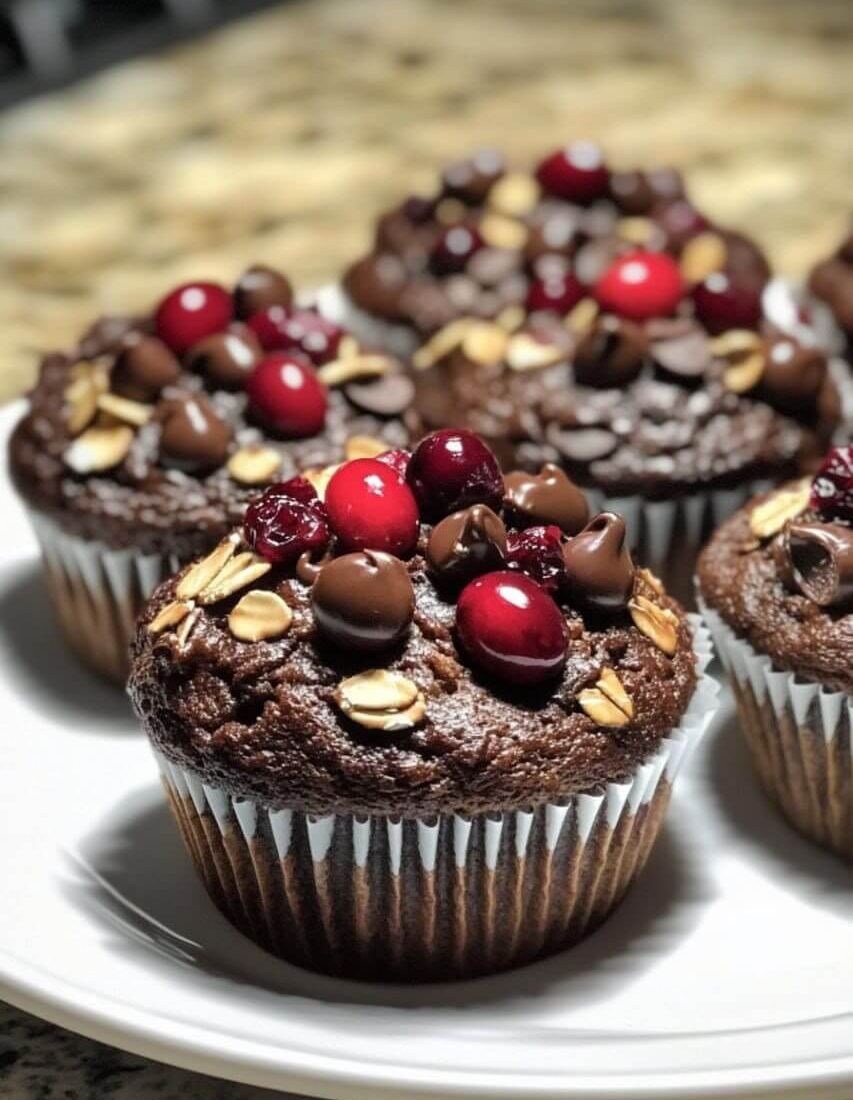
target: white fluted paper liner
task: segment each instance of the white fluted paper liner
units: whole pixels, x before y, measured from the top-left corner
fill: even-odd
[[[789,672],[775,668],[770,657],[759,652],[728,625],[717,612],[704,605],[700,597],[699,604],[735,694],[741,728],[762,785],[793,825],[807,836],[853,863],[853,759],[850,740],[853,735],[853,697],[843,692],[832,691]]]
[[[574,796],[563,802],[512,812],[476,815],[448,814],[418,818],[344,815],[315,816],[288,809],[272,811],[255,802],[229,795],[155,752],[169,801],[188,849],[212,899],[232,922],[257,943],[289,961],[338,974],[405,981],[471,976],[511,966],[572,944],[597,926],[614,908],[647,860],[665,813],[674,779],[710,722],[716,706],[718,686],[704,671],[712,656],[710,637],[696,617],[694,625],[699,681],[682,720],[628,782],[608,784],[601,793]]]
[[[97,541],[83,539],[65,532],[56,521],[42,513],[30,508],[28,514],[40,545],[48,591],[67,642],[88,666],[111,680],[123,684],[127,677],[129,661],[128,652],[137,617],[144,603],[156,586],[179,568],[180,562],[174,555],[142,554],[132,548],[117,550]]]

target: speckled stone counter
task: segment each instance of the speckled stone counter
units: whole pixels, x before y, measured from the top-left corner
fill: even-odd
[[[231,278],[252,259],[279,264],[304,285],[330,279],[367,243],[371,215],[408,189],[428,182],[437,164],[475,145],[498,144],[522,158],[577,135],[600,139],[615,164],[675,162],[687,171],[696,196],[721,220],[747,227],[763,241],[781,270],[797,275],[834,244],[849,213],[853,155],[849,124],[853,115],[853,18],[849,0],[632,0],[626,4],[584,0],[302,0],[262,14],[172,53],[127,64],[69,92],[25,105],[0,117],[0,399],[22,391],[32,376],[38,350],[65,344],[98,311],[144,307],[174,281],[193,276]],[[258,1100],[269,1093],[208,1080],[123,1055],[0,1006],[0,1097],[4,1100],[172,1100]]]

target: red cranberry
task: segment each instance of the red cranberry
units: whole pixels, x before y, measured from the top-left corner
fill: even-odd
[[[541,162],[536,171],[536,176],[545,191],[571,202],[587,204],[607,193],[609,182],[609,174],[600,149],[589,141],[577,141],[552,153]]]
[[[300,351],[315,365],[321,365],[335,358],[341,340],[345,333],[339,326],[312,310],[290,310],[280,305],[273,305],[252,315],[247,322],[266,350]]]
[[[521,531],[511,531],[507,533],[507,543],[506,558],[510,569],[519,571],[533,578],[547,591],[554,592],[560,587],[565,577],[565,569],[562,548],[562,530],[556,525],[530,527]]]
[[[310,483],[298,477],[269,488],[248,506],[244,520],[244,535],[249,545],[259,554],[272,563],[292,565],[304,551],[318,552],[324,549],[330,538],[327,513]]]
[[[810,501],[811,507],[818,511],[823,519],[853,523],[853,445],[831,448],[813,481]]]
[[[761,320],[762,312],[760,291],[754,286],[741,284],[737,286],[726,272],[719,271],[712,274],[694,288],[692,296],[697,317],[710,333],[717,334],[733,328],[756,328]]]
[[[349,550],[374,550],[387,552],[401,558],[410,557],[416,547],[419,531],[419,514],[414,495],[402,477],[390,466],[375,459],[356,459],[341,466],[333,475],[326,489],[325,502],[331,525],[342,546]]]
[[[435,274],[444,275],[463,271],[469,260],[485,244],[477,229],[463,225],[453,225],[443,231],[433,248],[430,258],[431,267]]]
[[[553,599],[530,578],[510,571],[499,571],[476,578],[463,589],[457,604],[456,624],[460,644],[471,660],[493,675],[524,685],[537,684],[560,673],[566,658],[568,635],[564,618]]]
[[[313,370],[301,357],[285,353],[266,356],[248,375],[245,386],[251,408],[261,420],[275,430],[287,436],[301,438],[317,434],[324,427],[327,402],[326,391]]]
[[[673,258],[664,253],[634,251],[616,259],[595,284],[595,296],[603,309],[634,320],[642,320],[673,314],[684,293],[684,286],[678,265]]]
[[[377,461],[383,462],[391,467],[404,479],[406,478],[407,469],[413,452],[400,448],[384,452],[377,456]]]
[[[215,333],[224,331],[233,319],[234,310],[232,297],[221,285],[210,282],[194,282],[181,285],[165,296],[156,309],[155,324],[157,335],[177,354],[183,354],[190,346]]]
[[[710,228],[710,224],[705,216],[688,201],[683,198],[656,207],[652,213],[653,220],[660,226],[666,236],[669,247],[679,252],[691,238]]]
[[[497,460],[486,444],[473,432],[463,429],[443,429],[426,436],[415,449],[408,466],[407,479],[413,490],[424,516],[433,521],[474,504],[482,503],[499,510],[503,494],[503,480]]]
[[[563,272],[533,281],[529,288],[526,301],[527,309],[532,312],[549,310],[562,314],[569,312],[586,293],[585,288],[571,272]]]

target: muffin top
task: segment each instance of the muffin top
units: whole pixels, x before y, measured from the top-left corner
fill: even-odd
[[[544,157],[531,171],[509,168],[500,152],[485,149],[444,169],[432,194],[410,197],[378,219],[372,250],[349,269],[343,282],[354,303],[375,316],[408,325],[427,336],[461,315],[487,318],[553,310],[562,315],[596,286],[616,259],[637,249],[679,260],[686,294],[700,319],[713,333],[725,328],[755,326],[761,315],[761,292],[770,275],[768,262],[757,245],[742,234],[717,226],[688,199],[681,175],[671,168],[610,170],[600,149],[588,141],[576,141]],[[660,263],[654,285],[634,286],[636,300],[646,309],[673,290],[672,274]]]
[[[230,792],[309,812],[367,812],[409,815],[522,808],[565,798],[630,776],[681,720],[698,678],[689,621],[653,575],[635,565],[625,543],[625,522],[612,512],[592,517],[584,495],[558,467],[502,475],[492,451],[472,432],[444,430],[425,437],[413,453],[398,450],[276,485],[248,507],[243,524],[211,553],[159,587],[139,621],[129,691],[154,745],[171,759]]]
[[[809,278],[809,288],[818,297],[825,301],[849,341],[853,340],[853,229],[851,229],[834,254],[816,265]]]
[[[408,441],[413,385],[396,360],[361,347],[351,335],[313,310],[295,306],[289,280],[270,268],[254,267],[245,272],[232,291],[210,282],[188,283],[171,291],[148,317],[102,319],[71,352],[46,356],[27,412],[10,440],[11,473],[21,494],[37,508],[54,515],[69,532],[119,547],[189,557],[209,547],[240,520],[245,502],[262,488],[305,467],[321,468],[347,457],[380,452]]]
[[[649,498],[667,498],[703,487],[727,487],[751,478],[794,476],[822,454],[839,419],[839,394],[825,354],[804,329],[798,337],[763,323],[760,331],[732,328],[712,337],[694,316],[631,318],[584,297],[564,319],[539,313],[510,333],[496,322],[457,318],[427,341],[414,356],[418,411],[426,429],[444,425],[468,427],[487,438],[505,466],[537,471],[544,462],[559,464],[583,486],[597,487],[611,494],[641,494]]]
[[[778,667],[837,690],[853,694],[853,446],[832,448],[813,481],[800,480],[754,500],[719,527],[699,559],[698,574],[701,597],[737,632]]]

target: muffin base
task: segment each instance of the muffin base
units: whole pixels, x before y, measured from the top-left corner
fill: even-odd
[[[180,561],[171,555],[141,554],[131,549],[115,550],[106,545],[67,534],[54,520],[29,508],[29,517],[40,545],[48,593],[67,643],[89,668],[115,683],[124,685],[129,671],[129,647],[138,614],[155,587],[179,568]]]
[[[853,699],[845,693],[825,690],[820,684],[801,680],[796,674],[775,669],[770,658],[754,649],[749,642],[738,636],[719,614],[703,605],[700,598],[700,606],[726,670],[735,696],[740,724],[761,786],[793,826],[804,835],[853,864],[853,757],[850,752],[853,729]]]
[[[253,941],[291,963],[337,975],[364,979],[409,982],[471,977],[513,967],[572,945],[593,930],[611,913],[645,864],[664,819],[675,775],[711,720],[718,690],[715,682],[702,674],[683,720],[627,782],[608,784],[603,791],[515,812],[476,815],[442,814],[422,818],[340,815],[315,816],[292,810],[271,810],[203,783],[198,776],[155,752],[169,803],[187,848],[211,898],[225,916]],[[703,673],[712,655],[708,633],[694,621],[696,657]]]

